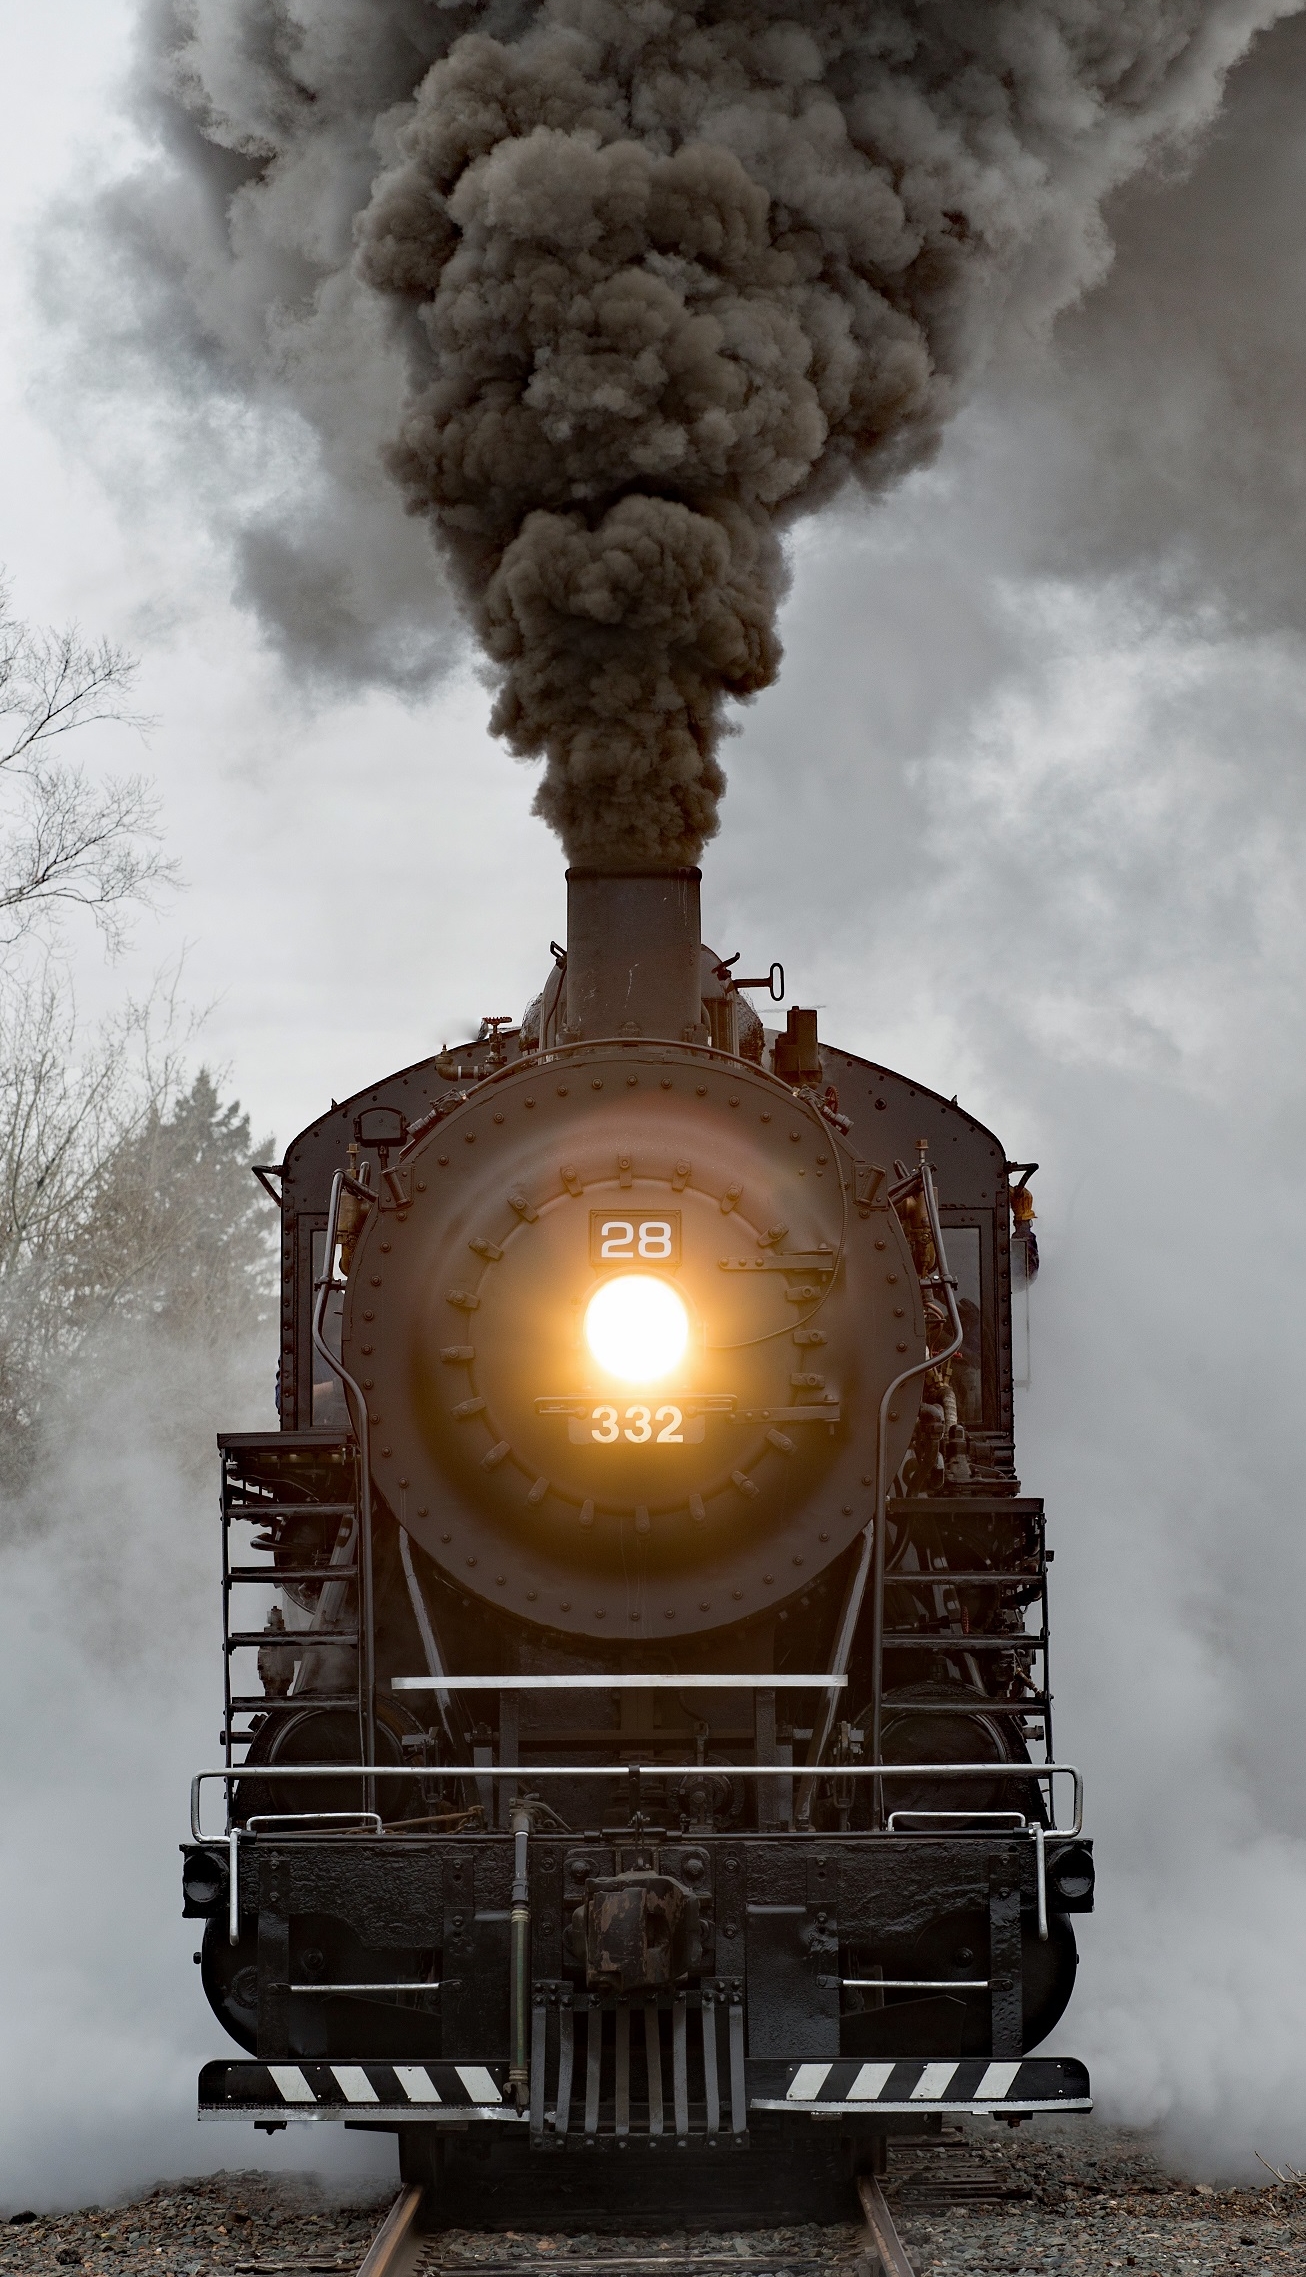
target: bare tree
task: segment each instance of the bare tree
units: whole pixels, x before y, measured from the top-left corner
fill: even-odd
[[[236,1102],[224,1102],[208,1069],[188,1077],[183,1058],[190,1031],[165,989],[84,1040],[63,975],[51,965],[24,986],[0,986],[0,1487],[21,1488],[40,1453],[44,1427],[75,1364],[82,1376],[109,1352],[154,1350],[156,1341],[216,1352],[266,1333],[275,1310],[275,1215],[248,1172],[254,1153],[249,1122]]]
[[[269,1316],[269,1227],[247,1169],[252,1151],[248,1119],[222,1099],[208,1071],[187,1076],[184,1051],[194,1029],[177,1002],[177,976],[90,1034],[78,1022],[69,974],[50,952],[62,916],[73,907],[90,911],[112,952],[122,944],[128,917],[176,873],[159,848],[156,799],[144,776],[93,778],[66,756],[69,736],[96,723],[147,724],[129,708],[135,663],[111,642],[87,643],[77,630],[39,631],[19,621],[0,580],[0,947],[26,941],[25,952],[0,963],[0,1484],[11,1490],[29,1482],[60,1408],[101,1369],[142,1364],[166,1337],[195,1355],[250,1338]]]
[[[73,905],[90,910],[112,952],[121,946],[128,908],[151,903],[159,886],[175,881],[176,867],[158,848],[158,801],[147,778],[138,774],[94,780],[62,755],[69,734],[97,722],[115,721],[143,732],[149,723],[128,704],[137,669],[134,660],[111,642],[87,643],[75,626],[58,632],[29,627],[14,615],[9,587],[0,579],[0,943],[10,944]]]

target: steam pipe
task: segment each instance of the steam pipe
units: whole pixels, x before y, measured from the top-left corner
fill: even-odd
[[[400,1553],[411,1605],[426,1661],[429,1677],[442,1680],[447,1674],[412,1556],[410,1537],[407,1528],[401,1524],[398,1529]],[[448,1692],[437,1687],[435,1695],[437,1707],[446,1736],[452,1744],[453,1732],[450,1717],[450,1698]]]
[[[874,1519],[863,1532],[858,1562],[846,1592],[830,1663],[830,1675],[846,1675],[868,1580],[873,1575],[872,1608],[872,1680],[871,1763],[880,1764],[883,1685],[884,1573],[888,1490],[887,1467],[887,1427],[889,1403],[907,1383],[949,1360],[961,1347],[965,1337],[955,1296],[955,1277],[948,1274],[931,1165],[922,1159],[919,1176],[935,1251],[936,1268],[927,1285],[942,1287],[950,1318],[951,1342],[893,1379],[881,1397],[877,1419],[876,1492]],[[834,1724],[838,1702],[836,1693],[829,1693],[808,1754],[808,1771],[798,1791],[795,1806],[795,1824],[808,1826],[817,1781],[813,1771],[821,1761]]]
[[[236,1947],[240,1940],[239,1875],[239,1841],[240,1831],[237,1826],[229,1824],[227,1839],[228,1843],[228,1936],[230,1946]],[[232,1790],[228,1787],[228,1805]]]
[[[345,1605],[349,1587],[347,1579],[328,1578],[322,1583],[308,1629],[294,1633],[301,1646],[301,1654],[293,1676],[289,1697],[297,1699],[310,1689],[310,1680],[316,1681],[324,1658],[333,1650],[331,1631]],[[328,1574],[341,1567],[350,1567],[356,1563],[358,1520],[356,1511],[341,1523],[331,1555]]]
[[[531,1814],[526,1804],[513,1804],[510,1823],[514,1841],[514,1874],[511,1898],[510,1937],[510,2057],[509,2086],[519,2108],[525,2108],[529,2095],[528,2019],[530,2014],[529,1973],[531,1918],[528,1861]]]
[[[327,1294],[335,1285],[334,1264],[342,1192],[347,1188],[357,1197],[375,1204],[376,1196],[348,1173],[338,1170],[333,1177],[328,1214],[322,1279],[316,1285],[312,1325],[312,1346],[342,1384],[359,1444],[360,1456],[359,1512],[359,1558],[360,1741],[365,1774],[374,1768],[376,1757],[376,1709],[373,1562],[369,1421],[366,1401],[360,1388],[327,1344],[323,1329]],[[369,1809],[375,1809],[375,1780],[364,1776],[364,1804]]]

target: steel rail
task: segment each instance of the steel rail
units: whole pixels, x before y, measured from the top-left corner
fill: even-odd
[[[410,2261],[423,2194],[421,2185],[407,2185],[399,2192],[359,2266],[357,2277],[400,2277]]]
[[[893,2218],[878,2181],[872,2174],[862,2174],[857,2177],[858,2193],[882,2277],[915,2277],[911,2264],[897,2231]]]

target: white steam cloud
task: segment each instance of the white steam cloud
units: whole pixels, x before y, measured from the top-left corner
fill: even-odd
[[[394,581],[375,484],[380,450],[413,513],[428,517],[499,685],[493,723],[520,755],[546,762],[537,804],[575,859],[692,860],[716,828],[726,701],[768,686],[780,664],[775,618],[787,579],[780,532],[854,478],[878,488],[933,451],[941,423],[1011,325],[1043,327],[1106,268],[1102,199],[1158,154],[1183,148],[1215,111],[1227,70],[1286,0],[908,0],[823,0],[796,15],[772,1],[496,0],[437,9],[413,0],[154,0],[146,15],[148,74],[172,162],[117,201],[119,218],[172,280],[195,346],[234,384],[292,405],[319,450],[308,516],[245,534],[244,588],[291,642],[371,674],[398,648],[410,678],[424,663],[407,609],[386,629]]]
[[[265,1344],[143,1339],[128,1329],[70,1368],[37,1471],[23,1494],[0,1495],[0,1697],[7,1740],[0,1766],[0,1870],[6,1895],[0,1974],[5,2059],[0,2069],[0,2208],[85,2205],[149,2185],[164,2175],[251,2164],[248,2133],[195,2124],[196,2075],[201,2062],[230,2052],[230,2043],[209,2014],[190,1958],[204,1924],[180,1919],[180,1856],[189,1780],[196,1767],[220,1760],[220,1572],[213,1431],[271,1421],[271,1358]],[[257,2152],[257,2164],[387,2176],[394,2147],[331,2131],[331,2141],[294,2133]]]
[[[1297,1043],[1306,984],[1306,660],[1302,608],[1306,316],[1299,217],[1306,176],[1306,18],[1282,23],[1234,78],[1222,124],[1185,183],[1138,185],[1108,211],[1119,254],[1112,275],[1042,353],[1015,345],[953,428],[935,469],[913,477],[873,518],[840,517],[802,541],[785,679],[750,728],[750,759],[712,875],[732,907],[729,936],[818,979],[824,1032],[953,1092],[1041,1170],[1034,1181],[1044,1270],[1032,1293],[1033,1385],[1017,1396],[1018,1468],[1049,1509],[1057,1753],[1084,1766],[1099,1866],[1098,1913],[1078,1926],[1085,1965],[1055,2046],[1088,2058],[1102,2115],[1161,2127],[1167,2150],[1200,2176],[1268,2180],[1255,2155],[1306,2168],[1306,1680],[1298,1627],[1306,1570],[1297,1416],[1306,1213],[1298,1164],[1306,1093]],[[822,758],[795,798],[792,761],[818,719]]]

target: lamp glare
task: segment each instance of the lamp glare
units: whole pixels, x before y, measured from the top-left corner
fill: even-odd
[[[689,1319],[683,1300],[666,1282],[650,1275],[624,1274],[606,1281],[589,1302],[584,1321],[585,1338],[595,1360],[604,1371],[630,1384],[648,1383],[664,1376],[681,1362],[689,1338]]]

